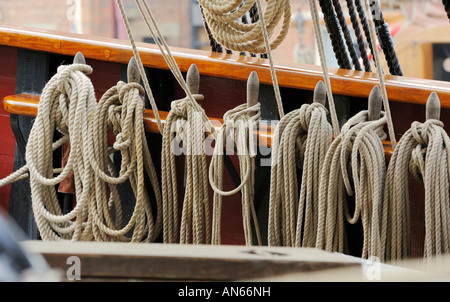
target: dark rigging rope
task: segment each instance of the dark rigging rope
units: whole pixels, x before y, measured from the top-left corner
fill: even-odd
[[[345,69],[351,69],[351,64],[346,49],[341,45],[345,45],[341,35],[341,29],[335,13],[332,6],[330,5],[331,3],[325,0],[319,0],[319,4],[321,8],[324,18],[325,24],[327,28],[330,38],[333,50],[335,54],[339,67]]]
[[[366,47],[367,46],[364,39],[358,19],[358,17],[355,6],[353,0],[346,0],[351,22],[357,41],[361,58],[362,58],[364,67],[366,72],[371,72],[372,70],[367,52]]]
[[[343,32],[345,40],[345,42],[354,66],[356,70],[360,71],[363,69],[362,68],[360,64],[358,56],[357,56],[351,35],[347,25],[345,17],[340,3],[339,0],[333,0],[333,3],[336,14]]]
[[[449,21],[450,19],[450,0],[442,0],[442,2],[445,8],[445,10],[447,14]]]

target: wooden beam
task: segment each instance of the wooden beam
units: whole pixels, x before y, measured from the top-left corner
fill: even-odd
[[[190,281],[236,281],[255,278],[273,277],[293,273],[305,273],[329,269],[348,267],[361,267],[361,262],[356,258],[335,254],[312,248],[271,247],[264,246],[260,247],[232,246],[161,244],[157,243],[78,242],[47,242],[34,240],[22,242],[22,247],[29,253],[42,255],[51,267],[65,272],[71,266],[67,264],[67,259],[72,256],[80,258],[80,265],[81,281],[90,279],[153,280]]]
[[[72,56],[81,50],[87,59],[106,61],[127,64],[133,55],[130,45],[125,41],[100,37],[34,29],[12,26],[0,23],[0,45],[29,49]],[[247,76],[253,71],[257,72],[261,84],[272,85],[270,70],[267,60],[242,56],[238,54],[230,55],[197,50],[171,47],[172,52],[181,71],[186,73],[192,64],[196,64],[200,74],[243,81],[247,81]],[[425,105],[429,95],[433,91],[437,93],[441,101],[442,108],[450,108],[450,88],[447,82],[386,75],[386,86],[390,101]],[[329,68],[333,93],[340,95],[367,98],[373,87],[378,84],[378,79],[375,73],[368,73],[359,71]],[[321,66],[298,64],[275,66],[280,87],[290,88],[313,91],[318,81],[323,79]],[[159,69],[169,69],[159,50],[155,45],[144,43],[137,43],[144,66]]]

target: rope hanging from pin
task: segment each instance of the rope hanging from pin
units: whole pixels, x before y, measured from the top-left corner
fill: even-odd
[[[355,224],[361,219],[363,227],[363,240],[361,257],[366,258],[379,254],[380,244],[378,226],[375,222],[378,217],[373,217],[382,201],[385,176],[386,172],[384,150],[382,142],[387,136],[383,129],[387,122],[385,114],[381,110],[382,101],[379,87],[375,86],[369,98],[369,110],[362,111],[351,118],[343,126],[340,135],[335,138],[327,152],[320,178],[318,226],[316,247],[331,252],[349,253],[348,247],[349,243],[346,234],[345,220],[351,224]],[[350,213],[349,207],[350,199],[346,196],[354,196],[353,214]]]
[[[88,119],[94,111],[96,104],[94,89],[90,80],[87,76],[92,72],[92,68],[86,64],[83,55],[79,52],[74,59],[74,64],[58,67],[57,72],[45,86],[41,94],[37,115],[30,133],[26,148],[26,165],[1,181],[1,186],[26,178],[28,171],[30,178],[32,205],[35,220],[42,240],[91,240],[92,234],[91,224],[93,219],[88,215],[88,206],[91,177],[88,168],[89,164],[83,151],[88,135]],[[59,203],[55,186],[67,178],[72,172],[77,200],[76,206],[68,213],[64,213]],[[53,155],[63,145],[70,141],[70,151],[66,165],[61,168],[54,168]],[[61,134],[61,138],[54,142],[55,133]]]
[[[381,240],[383,244],[381,258],[387,260],[399,260],[409,258],[411,253],[410,204],[409,200],[408,173],[412,174],[417,182],[423,183],[425,191],[425,231],[424,256],[427,260],[436,255],[448,254],[450,250],[450,201],[449,197],[450,149],[450,139],[443,127],[443,123],[439,120],[440,114],[440,103],[437,94],[433,92],[430,96],[427,103],[425,123],[413,122],[410,129],[403,134],[392,156],[387,173],[383,204],[380,210],[383,219],[378,222],[382,227]]]
[[[254,224],[258,245],[262,245],[261,236],[257,217],[254,205],[254,191],[255,165],[256,149],[255,151],[256,140],[254,132],[260,119],[260,104],[258,101],[259,81],[256,72],[252,72],[249,77],[247,84],[247,104],[240,105],[226,112],[223,117],[224,122],[219,132],[211,161],[209,172],[209,181],[214,191],[213,204],[213,221],[212,244],[221,244],[221,230],[222,200],[224,196],[229,196],[241,192],[243,225],[244,229],[245,244],[248,246],[253,245],[252,226]],[[241,176],[241,182],[238,187],[230,191],[223,191],[223,177],[224,153],[228,150],[236,153],[238,157]]]
[[[205,138],[205,129],[202,122],[201,114],[195,109],[188,97],[172,102],[170,111],[166,119],[163,135],[162,167],[163,221],[163,227],[164,243],[178,243],[209,244],[211,240],[210,211],[209,207],[208,178],[206,158],[206,153],[204,149]],[[185,154],[185,173],[184,196],[182,206],[181,226],[179,225],[178,182],[176,167],[176,155]],[[196,100],[202,100],[204,95],[198,94],[199,76],[197,67],[193,64],[188,72],[187,82]]]
[[[316,86],[313,104],[304,104],[299,109],[291,111],[281,119],[276,128],[272,145],[272,165],[270,183],[269,216],[268,225],[268,244],[272,246],[296,246],[313,247],[315,244],[318,214],[319,179],[326,152],[332,140],[332,130],[327,118],[327,112],[325,108],[326,92],[323,82],[320,81]],[[301,180],[296,176],[300,170]],[[299,181],[301,181],[300,189],[298,187]]]
[[[134,56],[128,66],[128,83],[120,81],[106,92],[99,101],[95,112],[90,120],[90,129],[87,154],[94,176],[89,211],[92,218],[94,238],[98,241],[116,241],[151,242],[155,240],[160,233],[162,222],[162,203],[158,177],[150,153],[143,123],[144,101],[141,95],[145,92],[140,83],[139,71]],[[130,218],[123,227],[122,223],[122,207],[118,185],[124,183],[128,180],[134,195],[135,206]],[[120,152],[120,171],[116,171],[116,167],[109,156],[116,152]],[[109,129],[115,136],[115,141],[112,147],[108,147],[108,133]],[[149,192],[145,184],[145,175],[149,179],[154,193]],[[156,213],[152,206],[151,193],[155,196]],[[129,196],[126,201],[131,203],[133,198]]]

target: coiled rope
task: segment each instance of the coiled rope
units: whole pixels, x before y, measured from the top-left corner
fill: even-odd
[[[410,246],[411,238],[409,209],[410,209],[408,181],[408,174],[411,173],[417,181],[424,184],[425,192],[425,232],[424,257],[428,259],[435,255],[439,255],[450,252],[450,206],[449,201],[450,139],[443,128],[443,124],[439,119],[439,100],[436,94],[432,92],[427,103],[427,119],[425,123],[413,122],[410,129],[403,135],[391,159],[387,173],[383,207],[384,218],[382,222],[383,230],[382,236],[383,248],[383,258],[394,261],[410,257]]]
[[[268,244],[272,246],[307,246],[311,247],[315,245],[317,219],[318,211],[317,207],[319,191],[319,178],[325,156],[332,139],[332,131],[327,119],[327,111],[324,106],[326,95],[323,83],[319,82],[316,91],[321,91],[315,94],[315,102],[311,104],[303,104],[300,109],[289,112],[277,125],[274,136],[272,150],[272,162],[268,230]],[[300,191],[298,188],[297,167],[302,173]]]
[[[248,246],[253,245],[252,230],[252,221],[255,228],[258,245],[262,245],[261,236],[258,222],[254,205],[254,180],[256,149],[255,151],[256,139],[254,136],[254,132],[260,119],[260,103],[257,101],[258,95],[256,90],[256,95],[250,92],[248,98],[248,103],[240,105],[228,111],[223,115],[224,122],[219,132],[210,165],[209,174],[209,181],[214,191],[213,204],[213,221],[212,244],[221,244],[221,233],[222,197],[232,195],[241,191],[242,209],[245,243]],[[223,191],[223,175],[224,153],[226,149],[236,151],[239,161],[241,180],[240,186],[230,191]],[[259,84],[256,73],[252,72],[248,81],[248,86],[253,85],[259,88]]]
[[[31,130],[26,149],[26,165],[1,181],[1,186],[26,178],[28,172],[30,176],[32,207],[39,232],[42,240],[89,240],[92,234],[91,224],[92,220],[88,216],[88,197],[90,186],[90,175],[86,168],[89,164],[84,156],[84,148],[88,134],[88,119],[95,109],[96,103],[94,90],[90,80],[86,75],[92,73],[92,68],[79,60],[75,59],[75,64],[58,67],[57,72],[45,86],[42,92],[38,109],[38,113]],[[75,190],[77,197],[77,204],[69,213],[63,214],[58,201],[55,186],[66,178],[72,170],[75,184]],[[67,163],[63,168],[54,168],[53,161],[53,152],[69,141],[71,145]],[[55,130],[60,134],[61,138],[54,142]]]
[[[164,243],[179,243],[209,244],[211,240],[210,211],[208,192],[208,178],[206,156],[204,145],[206,134],[201,115],[193,105],[188,97],[172,102],[170,111],[166,119],[163,135],[162,150],[162,183],[163,205],[163,225]],[[185,154],[185,185],[184,198],[182,206],[181,229],[179,223],[178,186],[176,168],[175,155]],[[197,94],[198,82],[187,80],[191,83],[190,88],[196,100],[204,100],[203,95]],[[192,65],[188,74],[198,76],[196,66]]]
[[[341,134],[335,138],[327,152],[320,178],[318,227],[316,247],[328,251],[348,253],[348,244],[345,232],[344,219],[354,225],[361,217],[364,233],[364,239],[362,253],[363,259],[373,255],[380,246],[377,224],[373,232],[372,228],[376,220],[372,218],[374,212],[378,214],[378,207],[382,200],[386,167],[382,142],[387,136],[384,131],[384,127],[387,122],[384,112],[373,115],[368,111],[362,111],[351,118],[342,128]],[[369,101],[369,109],[373,106],[374,101],[378,98],[379,108],[373,112],[380,112],[381,106],[381,97],[377,85]],[[346,194],[355,197],[354,215],[350,215]],[[351,166],[351,173],[347,172],[349,162]],[[368,117],[372,115],[373,120]]]
[[[161,231],[162,219],[162,202],[158,179],[147,143],[143,121],[144,101],[141,95],[145,92],[138,82],[139,77],[130,81],[135,63],[134,57],[129,63],[129,84],[120,81],[106,92],[99,101],[97,108],[90,121],[89,145],[86,153],[94,175],[89,212],[92,217],[94,238],[98,241],[111,241],[153,242]],[[124,227],[122,227],[122,207],[117,185],[123,183],[128,180],[135,196],[135,207],[130,219]],[[147,174],[152,186],[155,197],[156,215],[152,209],[150,194],[145,186],[144,175]],[[121,155],[121,166],[118,174],[109,155],[118,151]],[[108,130],[112,131],[116,138],[112,148],[108,148]],[[132,230],[131,238],[126,234]],[[127,202],[131,202],[131,195]],[[115,214],[115,222],[112,221]]]

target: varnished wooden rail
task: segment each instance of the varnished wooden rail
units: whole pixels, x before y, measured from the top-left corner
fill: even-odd
[[[11,95],[4,98],[3,102],[3,106],[6,112],[12,114],[36,117],[38,112],[39,99],[39,95],[23,94]],[[259,128],[256,132],[258,139],[258,143],[260,146],[271,147],[273,135],[275,131],[273,124],[260,124]],[[154,133],[159,133],[155,116],[152,110],[146,109],[144,112],[144,125],[147,132]],[[219,131],[224,119],[220,118],[208,117],[217,131]],[[387,160],[392,154],[392,147],[389,141],[384,141],[383,143]],[[163,111],[159,111],[160,116],[163,126],[169,112]]]
[[[129,42],[108,38],[33,29],[8,25],[0,22],[0,45],[72,56],[81,50],[87,59],[127,64],[133,55]],[[202,75],[245,81],[251,71],[257,71],[261,84],[272,85],[272,83],[268,62],[264,59],[239,56],[239,54],[229,55],[197,50],[171,47],[174,57],[182,72],[186,72],[192,64],[196,64]],[[390,101],[425,105],[428,97],[433,91],[437,93],[440,99],[442,108],[450,108],[450,86],[447,82],[386,75],[386,86]],[[374,85],[378,84],[377,74],[357,71],[329,68],[333,93],[340,95],[364,98],[368,97]],[[317,82],[323,78],[320,66],[297,64],[276,66],[277,76],[280,86],[282,87],[313,91]],[[141,58],[145,67],[161,69],[169,69],[159,50],[155,45],[144,43],[138,43]]]

